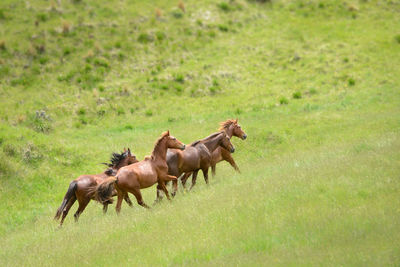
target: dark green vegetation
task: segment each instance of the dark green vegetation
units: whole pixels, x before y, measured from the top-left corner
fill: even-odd
[[[180,4],[169,1],[60,1],[19,1],[1,0],[0,6],[0,240],[3,245],[0,255],[0,265],[138,264],[142,265],[201,264],[219,265],[273,263],[289,264],[374,265],[397,264],[400,259],[400,181],[400,67],[400,4],[396,1],[186,1]],[[238,151],[233,155],[242,171],[240,175],[224,162],[217,166],[217,175],[206,188],[200,177],[193,193],[178,195],[171,204],[166,201],[148,212],[137,206],[131,210],[123,203],[121,216],[117,217],[112,207],[104,217],[100,206],[91,203],[76,225],[69,214],[62,231],[52,219],[71,180],[82,173],[98,173],[104,169],[99,163],[107,160],[111,152],[129,146],[139,159],[151,153],[155,140],[166,129],[185,143],[204,137],[216,130],[220,121],[237,116],[248,136],[246,141],[232,140]],[[142,192],[149,205],[155,198],[155,187]]]

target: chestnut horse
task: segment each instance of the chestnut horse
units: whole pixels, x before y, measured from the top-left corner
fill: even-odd
[[[151,156],[146,157],[144,160],[128,166],[121,168],[114,177],[110,177],[97,186],[95,191],[96,199],[101,203],[105,203],[111,201],[112,193],[115,187],[118,197],[116,208],[117,213],[119,213],[121,208],[122,200],[129,193],[135,194],[138,204],[146,208],[150,208],[144,203],[140,190],[152,186],[157,182],[169,199],[169,195],[165,185],[165,182],[172,180],[177,180],[177,177],[168,175],[168,168],[166,160],[167,148],[174,148],[183,150],[185,149],[185,145],[174,137],[169,134],[169,130],[168,132],[163,133],[156,143]]]
[[[211,164],[211,153],[220,147],[229,150],[232,154],[235,149],[225,132],[221,131],[213,134],[201,140],[196,141],[189,145],[183,152],[175,149],[169,149],[167,153],[168,174],[179,177],[186,172],[193,172],[191,190],[196,183],[197,173],[201,168],[206,183],[208,183],[208,170]],[[157,200],[161,199],[160,191],[161,187],[157,187]],[[174,181],[174,190],[173,195],[175,195],[177,187],[177,181]],[[187,176],[182,182],[183,186],[185,187]]]
[[[212,157],[211,164],[212,174],[215,175],[216,168],[216,164],[219,162],[224,160],[230,163],[230,164],[234,169],[240,173],[240,171],[233,158],[231,155],[230,151],[224,148],[220,147],[219,147],[212,153]],[[233,135],[244,140],[247,138],[247,134],[243,131],[241,127],[238,123],[238,119],[234,120],[233,119],[229,119],[229,120],[220,123],[221,128],[220,126],[219,130],[221,131],[225,131],[227,135],[228,135],[230,139]]]
[[[77,178],[70,183],[69,187],[61,205],[58,209],[54,218],[56,220],[58,220],[62,213],[62,218],[60,223],[60,227],[61,226],[70,209],[76,200],[78,200],[79,206],[77,211],[74,215],[76,222],[80,215],[84,210],[92,198],[94,200],[94,195],[93,188],[112,175],[114,175],[120,168],[136,162],[138,162],[135,155],[132,155],[129,147],[128,150],[124,149],[124,152],[120,154],[116,153],[112,153],[111,164],[102,163],[110,167],[107,170],[100,174],[90,175],[82,175]],[[103,211],[106,212],[108,205],[112,202],[103,202]],[[132,207],[132,203],[128,196],[124,200]],[[114,197],[116,194],[116,190],[113,193]]]

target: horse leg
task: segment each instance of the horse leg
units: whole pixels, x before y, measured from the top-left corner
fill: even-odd
[[[204,168],[206,169],[202,169],[203,174],[204,178],[205,181],[207,185],[209,184],[208,179],[208,168]]]
[[[211,166],[213,178],[215,176],[216,172],[216,164],[212,164]]]
[[[133,204],[129,197],[128,193],[127,192],[124,196],[124,199],[127,204],[131,207],[133,206]]]
[[[86,199],[84,199],[81,201],[77,200],[79,201],[79,205],[78,209],[74,215],[75,221],[76,223],[78,220],[80,215],[84,210],[90,201],[90,198]]]
[[[197,176],[198,172],[198,170],[197,170],[193,172],[192,180],[192,184],[190,188],[190,190],[193,188],[196,183]]]
[[[124,194],[125,193],[119,190],[117,190],[117,199],[116,210],[117,214],[119,214],[121,209],[122,202]]]
[[[67,203],[66,207],[64,209],[62,214],[62,218],[60,222],[60,226],[62,226],[64,220],[73,204],[74,204],[76,200],[76,196],[74,194],[69,200]]]
[[[173,189],[172,194],[171,192],[172,197],[176,197],[175,196],[178,190],[178,180],[174,180],[172,181]]]
[[[181,179],[183,187],[186,189],[186,184],[187,180],[193,172],[188,172],[190,173],[185,173]]]
[[[137,203],[143,207],[149,209],[151,208],[144,202],[141,194],[140,189],[135,189],[129,192],[131,192],[135,196],[137,200]]]
[[[164,192],[166,196],[168,199],[168,200],[172,200],[171,199],[169,195],[168,191],[165,185],[164,181],[160,181],[162,182],[159,182],[159,184]]]
[[[236,171],[240,173],[240,169],[239,168],[236,164],[233,158],[229,152],[225,153],[221,153],[224,160],[225,160],[230,163],[230,164]]]
[[[108,209],[108,203],[104,204],[103,205],[103,214],[106,214]]]
[[[161,191],[162,193],[162,186],[159,184],[157,184],[157,194],[155,202],[156,202],[156,203],[161,201],[163,197]]]

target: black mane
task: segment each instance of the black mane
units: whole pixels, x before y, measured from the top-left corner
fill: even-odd
[[[128,151],[125,151],[120,154],[118,153],[112,153],[111,160],[110,158],[111,163],[102,163],[109,167],[112,168],[116,167],[116,166],[128,156]]]

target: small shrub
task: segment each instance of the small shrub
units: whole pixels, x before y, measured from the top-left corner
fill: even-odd
[[[182,86],[178,85],[176,85],[175,88],[177,94],[181,94],[184,90]]]
[[[231,10],[231,8],[229,4],[225,2],[222,2],[217,4],[218,8],[219,8],[223,11],[227,12]]]
[[[395,40],[398,41],[396,42],[400,44],[400,34],[398,34],[395,36]]]
[[[166,39],[166,34],[163,32],[159,31],[157,32],[156,33],[156,37],[158,41],[164,41],[162,40]]]
[[[106,111],[105,109],[99,109],[97,112],[97,116],[99,117],[103,117],[105,115]]]
[[[5,20],[6,18],[6,17],[5,13],[3,9],[0,9],[0,20]]]
[[[302,97],[302,95],[300,91],[297,91],[293,93],[292,97],[295,99],[301,99]]]
[[[176,74],[174,77],[174,79],[175,81],[180,83],[184,83],[184,78],[183,74]]]
[[[146,116],[152,116],[153,114],[154,113],[150,110],[146,110],[145,113]]]
[[[66,46],[63,50],[63,55],[66,56],[70,54],[71,52],[71,48],[67,47]]]
[[[348,85],[350,86],[354,86],[355,84],[355,79],[351,78],[349,78],[348,81]]]
[[[212,87],[209,87],[209,90],[212,95],[216,93],[218,91],[218,87],[214,86],[210,86]]]
[[[37,111],[36,111],[35,115],[30,115],[29,120],[30,121],[29,123],[34,130],[38,132],[45,133],[46,133],[50,132],[51,128],[51,122],[52,120],[50,116],[43,110],[39,110]]]
[[[184,13],[180,10],[173,10],[171,13],[172,16],[177,19],[183,18]]]
[[[39,150],[31,143],[28,143],[26,147],[23,148],[22,153],[22,159],[27,163],[33,163],[39,160],[43,157]]]
[[[312,95],[313,95],[317,94],[317,90],[314,88],[313,88],[309,90],[309,94]]]
[[[117,114],[118,115],[124,115],[125,113],[125,111],[123,107],[119,106],[119,108],[118,106],[116,110]]]
[[[80,117],[81,116],[86,114],[86,109],[82,107],[78,109],[77,113]]]
[[[7,156],[14,157],[17,153],[17,148],[13,145],[8,143],[3,146],[3,151]]]
[[[281,97],[279,100],[280,105],[287,105],[289,102],[287,98],[285,97]]]
[[[214,31],[210,31],[209,34],[209,35],[211,38],[215,38],[216,37],[216,33]]]
[[[0,50],[1,50],[5,51],[6,49],[6,42],[4,40],[0,40]]]
[[[147,43],[154,41],[154,40],[153,36],[150,35],[146,33],[141,33],[138,37],[138,42],[146,44]]]
[[[168,85],[165,84],[161,85],[160,89],[161,88],[163,90],[168,90],[168,88],[169,90]]]
[[[118,51],[118,58],[119,60],[123,60],[125,58],[125,54],[124,53],[120,51],[119,53]]]
[[[36,15],[36,19],[39,21],[43,22],[47,21],[47,15],[44,13],[40,13]]]
[[[124,129],[125,128],[127,130],[132,130],[133,128],[133,126],[131,125],[125,125]]]
[[[47,57],[40,57],[39,59],[39,63],[42,65],[46,64],[49,60],[49,58]]]
[[[88,123],[88,121],[86,117],[84,116],[80,116],[79,118],[79,122],[83,125],[89,124]]]
[[[95,58],[93,62],[93,64],[98,65],[96,66],[101,66],[105,68],[109,68],[110,67],[108,61],[106,59],[102,58]]]
[[[220,24],[219,26],[218,24],[218,29],[223,32],[228,32],[228,27],[226,25]]]

